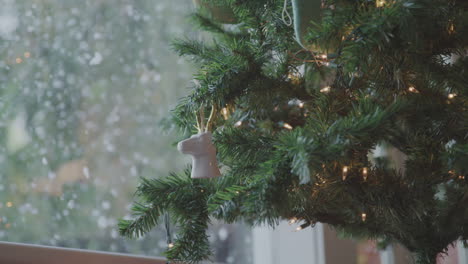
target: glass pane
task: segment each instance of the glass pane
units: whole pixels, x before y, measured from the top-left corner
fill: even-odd
[[[157,126],[160,121],[186,92],[191,77],[192,67],[170,51],[170,39],[194,34],[187,17],[193,7],[190,0],[111,0],[51,0],[37,1],[0,0],[0,114],[0,240],[141,254],[159,255],[166,246],[165,233],[160,228],[138,241],[130,241],[119,237],[116,226],[118,218],[127,215],[139,177],[165,176],[171,170],[183,170],[189,161],[169,143],[178,141],[174,135],[163,135]],[[211,231],[218,261],[234,263],[242,256],[249,256],[235,243],[244,245],[250,234],[240,226],[215,225]],[[235,238],[233,229],[242,231]]]

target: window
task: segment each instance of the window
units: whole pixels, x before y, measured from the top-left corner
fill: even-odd
[[[159,123],[185,92],[190,80],[192,68],[169,49],[172,38],[195,34],[186,18],[193,8],[190,0],[175,0],[65,1],[61,0],[29,1],[3,0],[0,16],[0,240],[4,241],[158,256],[166,246],[165,232],[160,229],[137,241],[120,238],[117,229],[117,220],[127,214],[140,176],[149,177],[165,176],[171,170],[183,170],[189,162],[188,158],[177,152],[170,143],[179,140],[173,135],[164,135],[159,128]],[[219,225],[210,230],[216,249],[216,261],[231,263],[237,261],[248,263],[249,254],[243,246],[250,233],[239,225]]]

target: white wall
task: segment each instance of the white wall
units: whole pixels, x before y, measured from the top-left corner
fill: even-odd
[[[325,260],[323,230],[323,224],[318,224],[313,228],[309,228],[299,231],[294,230],[298,225],[290,225],[284,221],[274,229],[267,227],[257,227],[253,229],[253,242],[254,264],[285,264],[289,263],[300,264],[326,264]]]

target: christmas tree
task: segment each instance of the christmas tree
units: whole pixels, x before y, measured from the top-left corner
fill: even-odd
[[[267,223],[272,226],[285,219],[301,223],[300,229],[314,226],[316,222],[326,223],[355,237],[378,239],[382,244],[399,243],[415,254],[416,263],[431,264],[453,241],[468,239],[468,113],[468,60],[465,55],[468,44],[468,2],[453,0],[357,0],[293,1],[292,7],[279,0],[207,0],[193,20],[203,29],[212,33],[214,41],[179,40],[174,43],[175,51],[198,64],[190,96],[184,98],[174,110],[170,122],[186,136],[204,131],[212,131],[222,174],[221,178],[191,179],[189,170],[157,179],[143,179],[137,191],[138,200],[133,209],[135,218],[120,222],[121,234],[130,237],[142,236],[161,222],[161,216],[167,215],[179,229],[175,241],[169,245],[166,255],[170,259],[195,263],[211,256],[205,231],[212,218],[230,222],[242,220],[254,225]],[[375,148],[394,149],[403,161],[398,164],[391,155],[381,156],[375,154]],[[233,17],[226,22],[218,19],[221,8],[230,10]]]

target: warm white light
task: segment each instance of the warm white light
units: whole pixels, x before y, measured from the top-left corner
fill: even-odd
[[[367,217],[367,214],[366,213],[362,213],[361,216],[362,221],[365,222]]]
[[[13,206],[13,203],[9,201],[6,203],[7,208],[8,206],[9,208]]]
[[[283,127],[289,130],[292,130],[293,128],[290,124],[286,123],[284,123]]]
[[[29,58],[31,55],[31,53],[29,52],[25,52],[24,55],[25,58]]]
[[[452,21],[449,26],[448,32],[449,34],[453,34],[455,31],[455,26]]]
[[[174,246],[174,244],[173,243],[169,243],[168,246],[168,248],[173,248]]]
[[[452,99],[456,97],[458,95],[454,93],[450,93],[449,95],[448,93],[448,99]]]
[[[346,166],[344,166],[343,169],[343,173],[342,177],[343,181],[346,180],[348,171],[349,168]]]
[[[293,224],[297,222],[297,218],[295,217],[289,220],[289,224]]]
[[[299,227],[296,228],[296,231],[299,231],[303,229],[300,225]]]
[[[329,86],[327,86],[321,89],[320,90],[321,93],[327,93],[331,91],[331,87]]]
[[[15,58],[17,59],[15,60],[17,64],[19,64],[23,62],[23,60],[22,59],[18,57],[19,58]]]
[[[238,120],[240,121],[238,121],[233,125],[236,127],[238,127],[242,125],[242,121]]]
[[[459,177],[460,180],[464,180],[465,178],[465,176],[461,175]]]
[[[384,0],[377,0],[376,2],[376,6],[379,7],[383,7],[386,3],[386,1]]]
[[[368,176],[368,171],[367,167],[364,167],[362,171],[364,181],[366,181]]]
[[[410,92],[415,93],[419,93],[419,92],[415,87],[411,86],[408,88],[409,93]]]
[[[321,57],[320,58],[325,60],[326,59],[328,58],[327,54],[323,54],[319,56]]]
[[[227,108],[222,108],[222,114],[224,119],[227,120],[228,118],[228,112]]]
[[[299,108],[303,108],[304,106],[304,102],[301,102],[298,104]]]

